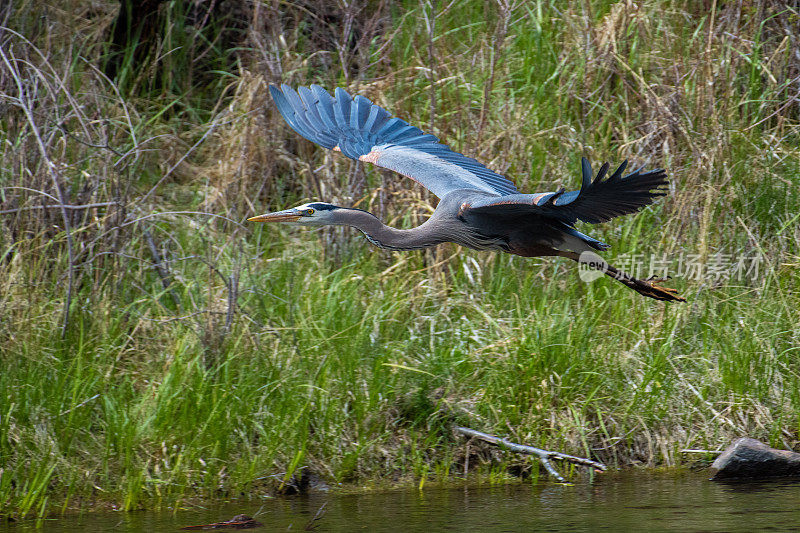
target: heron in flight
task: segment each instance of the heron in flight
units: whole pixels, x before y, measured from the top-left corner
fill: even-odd
[[[298,134],[313,142],[351,158],[392,170],[412,179],[441,198],[432,216],[420,226],[410,229],[398,229],[386,226],[374,215],[361,209],[342,207],[322,202],[311,202],[289,209],[248,218],[255,222],[285,222],[308,226],[347,225],[359,229],[373,245],[390,250],[416,250],[451,242],[477,250],[497,250],[525,257],[559,256],[567,258],[601,271],[644,296],[665,301],[685,301],[675,290],[658,285],[659,279],[638,279],[605,263],[593,252],[608,249],[608,245],[578,231],[574,225],[578,220],[595,224],[638,211],[664,194],[667,178],[663,168],[644,172],[640,169],[622,177],[628,161],[623,162],[608,178],[609,163],[604,163],[595,177],[588,161],[582,158],[582,184],[579,191],[521,194],[510,180],[490,170],[475,160],[453,151],[434,137],[396,117],[360,94],[354,97],[339,87],[333,96],[317,84],[295,90],[287,85],[271,86],[269,90],[281,115]]]

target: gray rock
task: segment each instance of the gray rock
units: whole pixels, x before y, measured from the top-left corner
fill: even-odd
[[[792,451],[774,449],[755,439],[745,437],[737,440],[722,453],[710,467],[715,471],[710,480],[718,481],[744,479],[759,479],[777,477],[800,477],[800,454]]]

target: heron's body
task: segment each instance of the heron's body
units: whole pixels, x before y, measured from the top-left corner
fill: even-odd
[[[608,163],[604,164],[594,179],[587,159],[582,162],[583,185],[579,191],[521,194],[510,181],[474,160],[452,151],[435,137],[407,124],[361,96],[353,97],[337,88],[335,98],[318,86],[296,90],[285,85],[280,88],[271,85],[270,90],[279,110],[290,126],[306,138],[349,157],[393,170],[418,182],[440,197],[440,201],[431,217],[420,226],[410,229],[391,229],[368,211],[315,202],[287,210],[254,217],[249,220],[291,222],[304,225],[349,225],[361,230],[372,244],[389,250],[414,250],[451,242],[477,250],[496,250],[526,257],[559,256],[583,262],[581,254],[610,247],[578,231],[574,226],[576,221],[596,223],[637,211],[664,193],[659,189],[668,183],[662,169],[645,172],[636,171],[623,177],[626,161],[607,179]],[[650,280],[639,280],[604,264],[603,272],[643,295],[660,300],[684,300],[672,289],[660,287]]]
[[[463,208],[475,202],[488,199],[491,195],[468,190],[456,190],[442,198],[432,216],[421,225],[410,229],[397,229],[385,225],[369,212],[357,209],[338,208],[347,216],[345,221],[331,223],[352,226],[360,230],[372,244],[385,249],[400,251],[421,249],[448,242],[452,242],[471,249],[502,251],[528,257],[558,255],[547,251],[563,249],[579,253],[596,249],[603,249],[607,246],[567,226],[562,222],[535,215],[520,217],[475,213]],[[594,247],[588,243],[597,243]]]

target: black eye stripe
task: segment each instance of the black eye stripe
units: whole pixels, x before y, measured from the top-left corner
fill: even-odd
[[[308,208],[312,208],[316,210],[323,211],[331,210],[336,209],[336,206],[330,205],[331,204],[317,203],[313,203],[307,205]]]

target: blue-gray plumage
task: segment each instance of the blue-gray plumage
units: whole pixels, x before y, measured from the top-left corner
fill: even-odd
[[[349,225],[361,230],[372,244],[392,250],[413,250],[450,242],[478,250],[497,250],[528,257],[549,256],[565,257],[592,266],[646,296],[660,300],[684,301],[674,290],[657,285],[655,280],[639,280],[608,265],[590,251],[608,249],[608,245],[579,232],[573,225],[578,221],[600,223],[615,217],[636,212],[664,194],[667,178],[664,170],[636,171],[623,177],[626,160],[608,177],[609,164],[605,162],[593,180],[590,162],[582,158],[582,184],[579,191],[521,194],[512,182],[473,159],[453,151],[433,136],[395,117],[363,96],[352,96],[339,87],[332,96],[320,86],[302,87],[296,91],[287,85],[269,87],[277,108],[288,124],[303,137],[326,148],[342,152],[345,156],[395,171],[416,181],[441,199],[432,216],[420,226],[406,230],[387,227],[368,211],[314,202],[283,211],[253,217],[248,220],[266,222],[277,221],[308,225]]]

